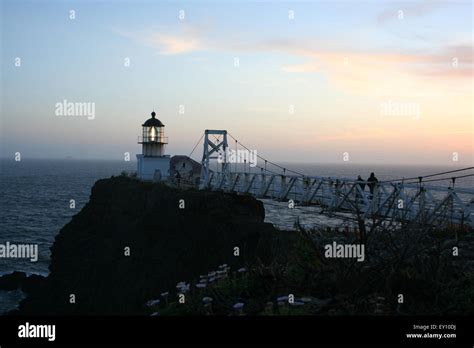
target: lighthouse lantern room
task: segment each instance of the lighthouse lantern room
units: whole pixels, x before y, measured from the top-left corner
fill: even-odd
[[[156,113],[153,111],[150,118],[142,125],[143,131],[137,143],[142,144],[142,154],[137,154],[137,175],[139,179],[149,181],[160,181],[168,179],[169,175],[170,161],[170,156],[165,154],[165,146],[167,143],[167,137],[164,136],[164,124],[156,118]]]

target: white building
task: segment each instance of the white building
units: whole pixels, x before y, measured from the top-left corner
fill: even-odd
[[[201,164],[189,157],[184,155],[176,155],[171,157],[170,168],[170,176],[176,183],[179,177],[180,182],[193,185],[198,186],[200,182],[201,171],[202,167]]]
[[[149,181],[156,181],[167,180],[170,174],[170,156],[165,154],[165,146],[167,143],[167,137],[164,136],[164,124],[154,116],[157,114],[153,111],[150,119],[146,120],[142,126],[143,130],[142,136],[139,136],[138,144],[142,144],[142,154],[137,154],[137,177],[142,180]]]

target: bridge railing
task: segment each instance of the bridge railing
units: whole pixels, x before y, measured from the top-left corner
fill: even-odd
[[[343,211],[351,212],[366,218],[376,215],[403,221],[411,221],[416,220],[427,223],[441,223],[441,221],[450,221],[454,223],[474,225],[474,218],[472,208],[474,201],[474,190],[467,189],[431,186],[399,182],[400,183],[382,182],[376,185],[371,193],[368,183],[346,179],[340,179],[312,176],[300,176],[233,172],[225,174],[220,172],[214,172],[209,181],[209,188],[215,190],[231,191],[255,196],[261,198],[269,198],[284,201],[292,200],[304,205],[320,205],[328,213]]]

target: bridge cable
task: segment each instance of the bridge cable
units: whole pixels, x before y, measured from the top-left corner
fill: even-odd
[[[418,180],[431,177],[447,174],[464,171],[474,169],[474,167],[468,167],[464,168],[455,170],[447,171],[433,174],[423,175],[425,176],[420,176],[408,178],[394,179],[392,180],[380,181],[380,183],[392,182],[399,181],[414,180]],[[445,179],[441,179],[439,180],[443,180]]]
[[[403,181],[405,184],[407,180],[419,180],[415,183],[449,180],[452,180],[453,178],[445,178],[429,180],[423,180],[423,179],[441,175],[459,172],[474,169],[474,167],[467,167],[465,168],[457,169],[455,170],[447,171],[421,176],[405,178],[396,179],[381,181],[378,183],[388,183],[392,182]],[[266,164],[268,163],[281,169],[285,172],[286,171],[294,173],[301,176],[308,176],[304,174],[287,168],[286,168],[263,157],[257,154],[257,157],[265,161],[265,171],[270,171],[266,168]],[[228,132],[228,135],[244,148],[249,151],[252,151],[233,136],[233,135]],[[470,174],[469,175],[459,176],[453,179],[468,177],[474,175]],[[260,165],[256,167],[261,168]],[[279,173],[272,173],[280,175]]]
[[[455,177],[449,177],[434,179],[426,180],[422,181],[423,183],[430,182],[442,181],[449,180],[453,181],[454,178],[454,182],[457,179],[469,177],[474,176],[474,174],[466,174],[468,175],[464,175]],[[419,183],[418,181],[414,181],[410,182],[404,182],[404,184],[408,184]]]
[[[263,160],[267,163],[271,164],[281,169],[283,169],[284,173],[286,171],[294,173],[301,176],[306,176],[305,174],[289,169],[275,163],[257,154],[257,157]],[[248,151],[252,151],[233,136],[228,132],[228,135]]]
[[[188,157],[192,157],[191,156],[199,144],[203,138],[205,134],[203,133],[198,141],[195,145]]]

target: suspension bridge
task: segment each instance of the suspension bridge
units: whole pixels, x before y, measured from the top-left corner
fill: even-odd
[[[281,201],[291,201],[300,205],[319,205],[323,213],[332,216],[342,213],[349,213],[355,219],[368,219],[379,218],[400,222],[414,222],[424,224],[444,226],[448,224],[474,226],[474,189],[456,186],[456,182],[474,176],[474,167],[453,170],[421,176],[374,182],[370,182],[351,178],[338,178],[306,175],[297,171],[284,167],[256,154],[262,166],[249,162],[248,157],[239,166],[229,158],[229,137],[235,142],[235,153],[241,150],[252,151],[225,130],[206,130],[192,150],[190,156],[204,138],[203,146],[202,167],[199,189],[217,190],[251,195],[261,199],[266,198]],[[449,182],[449,186],[439,186],[434,183]],[[215,165],[215,169],[210,168]]]

